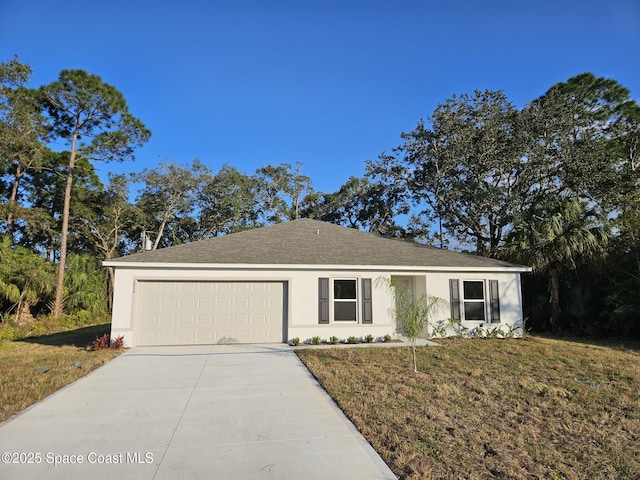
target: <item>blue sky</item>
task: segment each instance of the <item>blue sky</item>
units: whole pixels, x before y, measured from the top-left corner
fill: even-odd
[[[264,164],[303,162],[302,172],[311,177],[317,190],[334,191],[352,175],[363,175],[365,161],[400,144],[400,132],[413,130],[420,118],[427,118],[437,105],[453,95],[480,89],[501,89],[518,107],[541,95],[553,84],[585,71],[612,78],[631,90],[633,98],[640,99],[640,0],[474,1],[361,0],[289,1],[112,0],[105,2],[66,0],[0,0],[0,61],[16,55],[34,69],[31,86],[37,87],[55,80],[60,70],[79,68],[98,75],[124,93],[131,111],[153,131],[152,141],[137,151],[134,163],[96,165],[104,179],[107,172],[136,172],[165,160],[187,163],[197,157],[216,171],[226,162],[249,174]]]

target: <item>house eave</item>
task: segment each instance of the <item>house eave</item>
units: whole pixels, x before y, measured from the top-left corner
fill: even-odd
[[[411,266],[401,265],[348,265],[340,264],[336,265],[320,264],[249,264],[191,263],[170,263],[102,261],[103,266],[121,269],[138,269],[201,270],[279,270],[352,271],[414,272],[477,272],[528,273],[532,271],[531,267],[518,265],[498,266],[425,266],[415,265]]]

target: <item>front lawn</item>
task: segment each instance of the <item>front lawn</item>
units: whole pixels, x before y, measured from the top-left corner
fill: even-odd
[[[389,348],[301,350],[296,353],[361,432],[400,478],[432,479],[640,479],[640,344],[609,344],[530,337],[518,340],[445,340],[442,347],[421,347],[418,351],[418,374],[414,374],[410,348]]]
[[[93,370],[110,360],[120,352],[111,349],[94,351],[88,348],[97,336],[109,331],[110,324],[104,324],[51,335],[24,339],[20,341],[8,341],[0,342],[0,422],[5,420]]]

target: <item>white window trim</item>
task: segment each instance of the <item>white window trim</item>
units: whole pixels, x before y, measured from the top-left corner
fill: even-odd
[[[488,310],[487,287],[485,279],[473,279],[460,279],[460,300],[461,320],[467,323],[478,324],[484,324],[488,323]],[[466,299],[464,295],[464,286],[465,282],[481,282],[483,287],[483,299]],[[465,305],[467,302],[472,303],[483,303],[484,320],[478,320],[474,319],[470,320],[466,320],[466,310]]]
[[[330,299],[331,303],[330,314],[330,323],[341,324],[356,324],[360,323],[360,301],[361,295],[359,278],[353,277],[332,277],[330,280]],[[335,299],[335,281],[339,281],[341,280],[350,280],[355,282],[355,289],[356,295],[355,299]],[[342,303],[355,303],[355,320],[335,320],[335,302]]]

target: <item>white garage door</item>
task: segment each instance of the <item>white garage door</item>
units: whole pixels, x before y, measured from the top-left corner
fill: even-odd
[[[139,281],[136,288],[137,310],[135,326],[137,338],[137,345],[177,345],[198,344],[282,342],[284,319],[283,312],[284,286],[282,282],[179,282]]]

